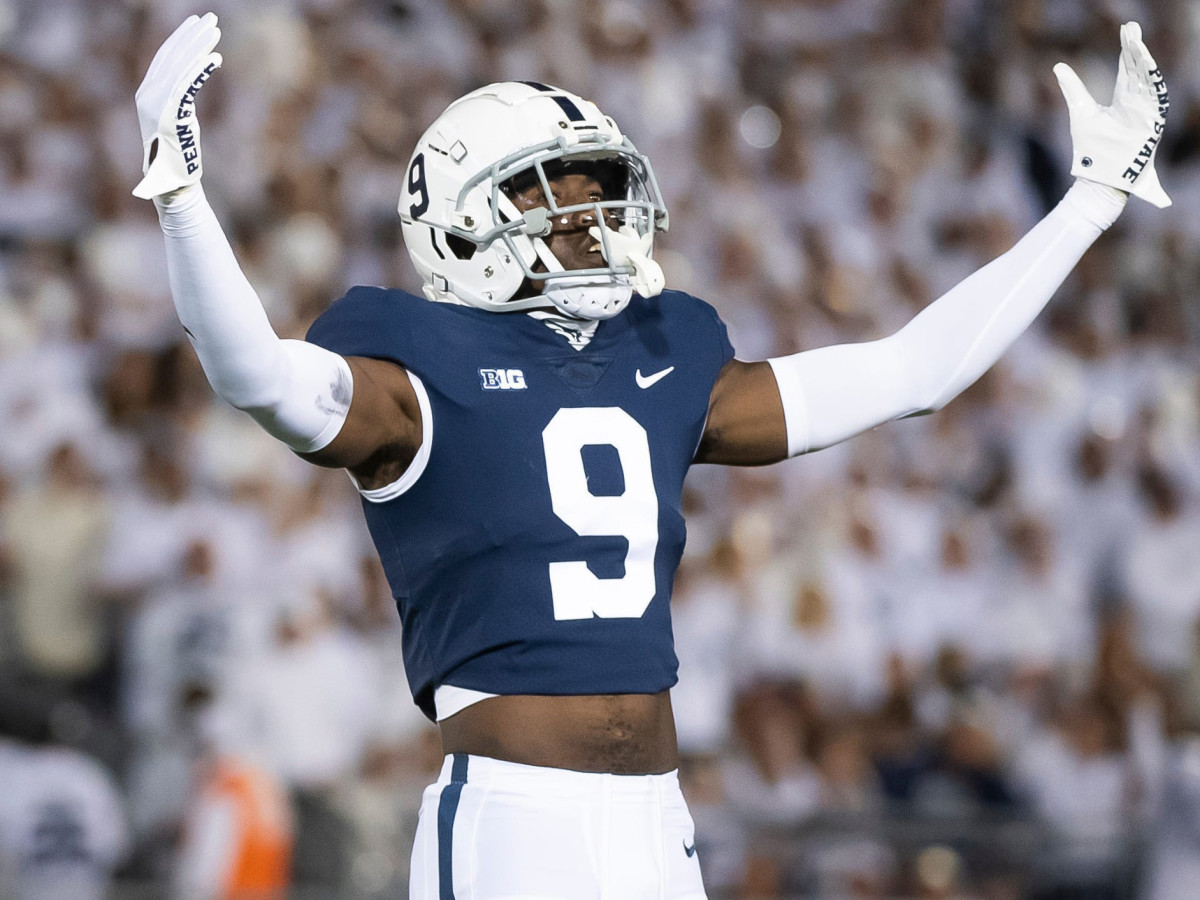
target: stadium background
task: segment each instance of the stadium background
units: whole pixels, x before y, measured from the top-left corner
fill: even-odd
[[[1171,86],[1172,112],[1158,170],[1176,205],[1161,213],[1134,199],[1025,338],[977,385],[937,416],[894,424],[807,458],[748,472],[699,467],[689,480],[690,538],[674,601],[681,682],[673,694],[700,856],[713,897],[1168,898],[1195,896],[1200,879],[1200,389],[1196,366],[1200,305],[1200,9],[1194,3],[1061,0],[589,0],[218,1],[225,66],[200,99],[208,193],[279,333],[293,336],[353,283],[418,287],[400,243],[395,204],[405,162],[419,132],[455,97],[487,81],[521,78],[559,84],[598,102],[654,161],[672,216],[659,253],[669,283],[716,304],[743,359],[881,336],[1009,245],[1065,192],[1070,148],[1067,117],[1050,66],[1068,59],[1103,103],[1110,97],[1120,21],[1138,18]],[[292,842],[293,897],[402,898],[418,795],[438,764],[436,734],[411,705],[401,671],[395,617],[345,475],[308,468],[212,396],[172,312],[154,210],[128,194],[141,172],[133,93],[157,45],[195,5],[168,0],[0,0],[0,733],[0,897],[93,897],[123,897],[210,896],[196,822],[211,805],[213,760],[234,753],[259,779],[282,843]],[[183,861],[194,892],[167,889]]]

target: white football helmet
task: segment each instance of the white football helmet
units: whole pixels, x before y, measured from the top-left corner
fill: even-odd
[[[661,270],[650,260],[654,232],[667,230],[668,215],[649,161],[594,104],[563,90],[532,82],[506,82],[487,85],[454,102],[421,137],[411,158],[399,203],[404,241],[430,300],[457,301],[496,312],[555,307],[580,318],[597,319],[617,314],[629,300],[635,281],[644,294],[662,290]],[[542,238],[551,231],[551,217],[567,216],[589,210],[604,227],[595,229],[606,266],[566,272]],[[548,181],[566,166],[588,165],[606,188],[601,202],[558,207]],[[505,191],[512,189],[511,179],[524,173],[522,183],[540,183],[551,207],[520,212]],[[542,292],[513,300],[526,279],[543,284]],[[657,284],[646,290],[645,267],[658,271]]]

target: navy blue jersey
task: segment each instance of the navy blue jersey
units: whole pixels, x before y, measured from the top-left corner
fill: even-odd
[[[686,536],[681,507],[682,484],[702,434],[710,393],[720,368],[734,355],[724,327],[712,307],[684,293],[668,291],[649,301],[636,296],[620,315],[600,323],[590,343],[580,351],[531,315],[425,301],[401,291],[356,287],[315,321],[306,339],[342,355],[391,360],[407,368],[422,403],[425,433],[422,450],[396,490],[363,499],[366,518],[401,614],[406,671],[417,704],[432,718],[434,689],[442,684],[497,694],[576,694],[655,693],[675,684],[677,667],[669,620],[669,595]]]

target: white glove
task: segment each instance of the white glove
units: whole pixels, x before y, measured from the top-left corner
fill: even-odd
[[[141,199],[150,199],[198,182],[202,174],[199,125],[195,112],[195,101],[198,91],[222,62],[221,54],[212,52],[220,37],[216,14],[210,12],[201,18],[194,15],[188,17],[162,45],[156,54],[136,95],[136,103],[144,150],[143,177],[132,193]]]
[[[631,281],[634,290],[643,297],[651,297],[660,293],[665,286],[665,276],[660,266],[650,258],[654,233],[639,234],[633,225],[623,225],[617,232],[603,224],[603,236],[599,225],[589,228],[588,233],[600,243],[604,257],[610,265],[630,265],[634,271]]]
[[[1169,206],[1172,202],[1161,186],[1154,165],[1154,158],[1164,128],[1169,99],[1163,75],[1141,39],[1141,28],[1135,21],[1121,26],[1121,49],[1112,106],[1100,107],[1069,65],[1060,62],[1053,69],[1068,106],[1073,147],[1072,175],[1134,194],[1161,208]]]

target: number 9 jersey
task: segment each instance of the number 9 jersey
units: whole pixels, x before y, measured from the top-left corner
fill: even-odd
[[[677,667],[669,618],[670,591],[686,538],[681,503],[683,481],[702,436],[710,394],[720,369],[734,355],[723,325],[710,305],[681,292],[666,291],[650,300],[637,296],[621,314],[599,323],[590,342],[579,350],[539,318],[523,313],[500,313],[419,298],[400,291],[356,286],[315,321],[306,339],[341,355],[393,361],[407,369],[421,407],[423,443],[403,477],[387,487],[362,491],[365,516],[401,614],[406,673],[417,705],[433,720],[435,690],[442,685],[492,694],[580,694],[657,693],[675,684]]]

